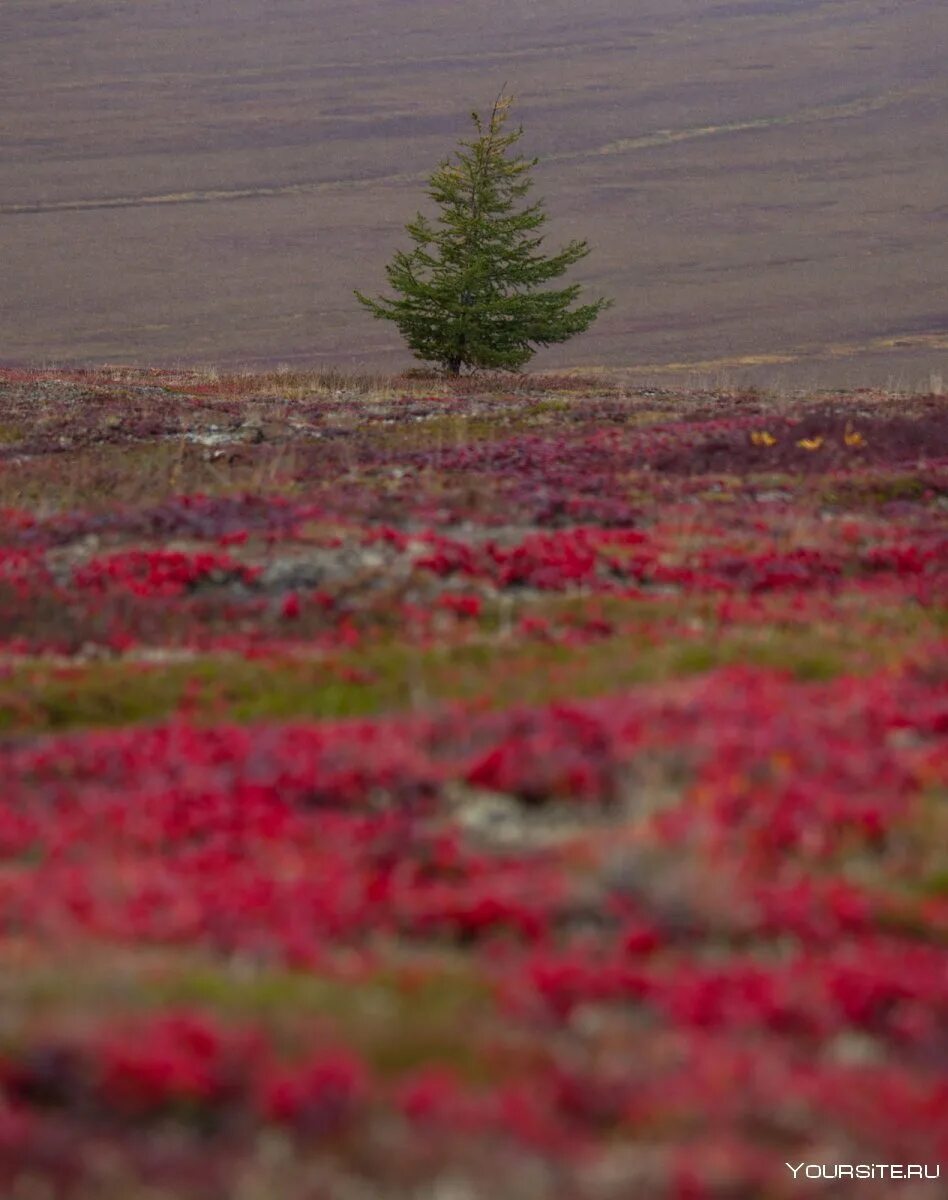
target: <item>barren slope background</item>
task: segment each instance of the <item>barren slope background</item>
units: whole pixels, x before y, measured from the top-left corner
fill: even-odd
[[[468,127],[468,111],[488,103],[505,80],[518,96],[526,150],[542,157],[536,184],[554,215],[550,238],[588,236],[594,248],[578,277],[618,301],[584,338],[538,355],[536,366],[629,366],[638,377],[724,372],[842,386],[873,382],[927,387],[948,360],[948,10],[942,0],[545,0],[478,0],[462,5],[430,0],[204,0],[156,0],[134,5],[98,0],[5,0],[0,11],[0,360],[339,365],[392,369],[410,361],[394,330],[361,312],[350,289],[382,287],[384,262],[405,239],[401,226],[422,203],[425,177]]]

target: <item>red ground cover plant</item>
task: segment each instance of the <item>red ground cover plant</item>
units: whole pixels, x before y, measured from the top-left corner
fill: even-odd
[[[596,395],[591,381],[440,393],[361,391],[273,377],[219,380],[120,371],[4,373],[0,379],[0,959],[0,1181],[5,1195],[84,1197],[495,1197],[582,1200],[860,1195],[855,1180],[795,1180],[786,1162],[941,1164],[948,1160],[948,639],[948,413],[937,398]],[[885,1195],[910,1196],[915,1185],[887,1179]]]

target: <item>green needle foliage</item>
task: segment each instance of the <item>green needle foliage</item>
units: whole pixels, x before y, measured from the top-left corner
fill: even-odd
[[[420,213],[405,227],[415,245],[411,251],[398,251],[385,271],[398,298],[371,299],[356,290],[357,299],[377,318],[394,321],[417,358],[440,364],[449,374],[458,375],[462,367],[520,369],[539,347],[561,342],[587,329],[611,300],[601,299],[571,308],[581,291],[578,283],[555,291],[542,288],[590,252],[586,241],[570,241],[559,253],[546,257],[539,251],[544,238],[537,233],[548,219],[541,201],[517,207],[532,185],[528,175],[538,160],[509,153],[523,134],[522,126],[508,133],[503,130],[513,98],[500,93],[486,125],[476,111],[472,115],[477,137],[460,143],[453,162],[446,158],[430,178],[427,194],[441,209],[435,224]]]

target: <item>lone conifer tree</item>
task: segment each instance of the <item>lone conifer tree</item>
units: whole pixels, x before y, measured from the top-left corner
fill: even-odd
[[[548,219],[541,200],[518,209],[517,203],[532,185],[527,175],[538,160],[508,154],[524,130],[503,131],[513,98],[500,93],[486,125],[476,111],[472,115],[477,137],[460,143],[453,162],[447,158],[431,176],[427,193],[442,209],[435,225],[420,213],[405,227],[415,245],[411,251],[398,251],[385,271],[398,298],[372,300],[356,290],[356,296],[377,318],[393,320],[418,359],[439,363],[449,374],[458,375],[462,367],[519,369],[538,347],[561,342],[587,329],[611,300],[600,299],[571,309],[581,290],[578,284],[555,290],[542,290],[542,285],[558,277],[590,252],[585,241],[571,241],[558,253],[546,258],[539,252],[543,237],[536,234]]]

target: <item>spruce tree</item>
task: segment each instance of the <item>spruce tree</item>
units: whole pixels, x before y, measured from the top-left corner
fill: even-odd
[[[477,137],[461,141],[453,159],[445,159],[430,177],[427,194],[441,209],[435,223],[420,213],[405,226],[415,248],[397,252],[385,271],[397,298],[370,299],[357,290],[356,297],[378,318],[393,321],[417,358],[440,364],[449,374],[458,375],[462,367],[520,369],[539,347],[558,343],[586,330],[611,301],[602,299],[572,307],[580,292],[578,283],[552,291],[542,287],[589,253],[587,241],[571,241],[557,253],[545,258],[540,249],[544,237],[538,233],[548,219],[542,201],[517,206],[533,184],[528,174],[538,161],[510,152],[523,134],[523,127],[504,132],[513,97],[499,94],[487,122],[471,113]]]

